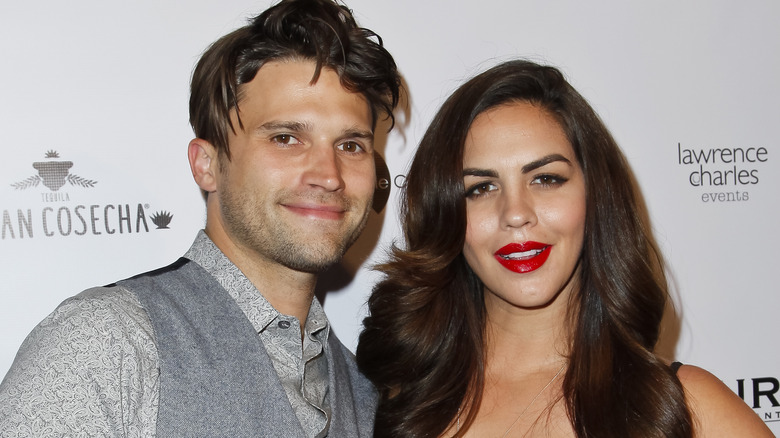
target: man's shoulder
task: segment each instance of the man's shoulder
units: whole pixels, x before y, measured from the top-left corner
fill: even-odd
[[[147,348],[154,346],[154,337],[148,315],[134,294],[120,286],[112,285],[90,288],[64,301],[34,328],[20,349],[21,354],[28,348],[34,350],[50,350],[51,354],[60,351],[62,345],[85,345],[105,341],[104,346],[109,347],[108,343],[128,343]],[[96,352],[95,348],[90,348],[91,352]],[[108,350],[114,351],[113,347]]]
[[[96,314],[98,322],[110,323],[114,320],[122,320],[122,326],[129,324],[144,329],[151,327],[150,320],[146,310],[136,291],[131,290],[128,286],[132,281],[151,278],[159,278],[189,263],[186,258],[180,258],[172,264],[132,276],[107,285],[89,288],[76,295],[65,300],[41,324],[89,315]]]
[[[136,295],[124,287],[114,284],[106,286],[93,287],[85,290],[78,294],[63,301],[41,324],[63,323],[75,319],[79,320],[90,319],[93,324],[105,324],[109,326],[115,322],[121,322],[123,327],[129,324],[144,327],[149,327],[149,318]]]
[[[77,430],[91,436],[104,435],[116,427],[120,429],[126,416],[139,419],[126,426],[133,430],[144,430],[154,415],[156,398],[158,357],[153,335],[148,318],[134,295],[120,286],[91,288],[66,300],[34,328],[23,343],[11,368],[0,386],[0,427],[10,430],[30,429],[33,435],[45,435],[44,429],[64,435]]]

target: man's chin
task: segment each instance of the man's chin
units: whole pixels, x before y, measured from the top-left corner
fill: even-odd
[[[297,237],[298,245],[291,248],[283,254],[279,254],[280,261],[287,267],[298,271],[316,274],[322,273],[340,262],[346,252],[357,240],[366,224],[365,220],[346,231],[340,229],[331,233],[324,233],[320,230],[315,231],[310,229],[299,229]]]
[[[339,262],[342,258],[347,248],[346,242],[340,240],[336,241],[328,241],[326,245],[321,241],[319,245],[309,244],[304,240],[301,240],[299,245],[290,247],[285,253],[277,255],[278,261],[289,268],[297,271],[318,274],[323,272]]]
[[[304,257],[289,257],[281,262],[289,268],[296,271],[314,274],[319,274],[326,271],[331,267],[335,265],[340,261],[342,256],[335,257],[322,258]]]

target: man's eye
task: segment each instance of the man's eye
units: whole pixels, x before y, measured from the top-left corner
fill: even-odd
[[[361,145],[357,143],[352,141],[348,141],[338,145],[338,149],[345,152],[352,153],[356,153],[360,152],[364,150],[362,146]]]
[[[272,140],[276,143],[287,145],[300,143],[294,136],[287,134],[280,134],[273,137]]]

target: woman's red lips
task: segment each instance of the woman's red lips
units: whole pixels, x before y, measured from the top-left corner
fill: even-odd
[[[533,271],[542,266],[546,261],[550,253],[552,246],[542,243],[531,241],[520,243],[512,243],[505,246],[498,250],[494,255],[497,260],[506,268],[517,273],[525,273]]]

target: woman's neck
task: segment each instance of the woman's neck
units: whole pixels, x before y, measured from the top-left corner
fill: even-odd
[[[498,369],[510,369],[517,373],[531,372],[559,364],[568,356],[569,346],[569,326],[565,303],[568,297],[559,296],[557,301],[543,308],[529,309],[517,309],[507,304],[487,303],[486,340],[487,363],[489,368]]]

